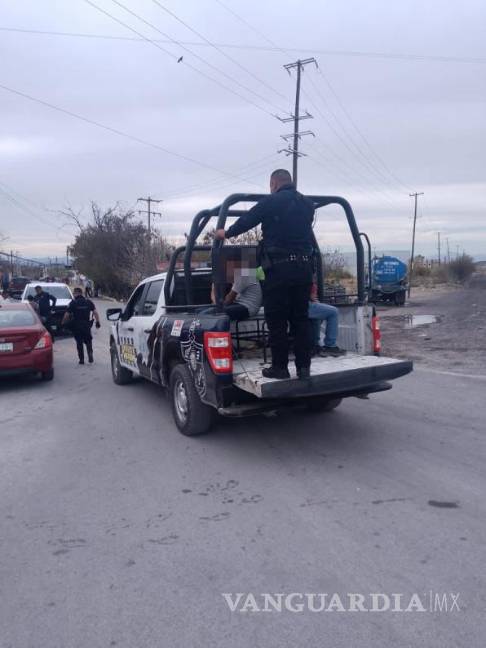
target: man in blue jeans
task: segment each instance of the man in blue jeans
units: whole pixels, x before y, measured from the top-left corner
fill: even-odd
[[[337,346],[337,341],[339,321],[339,313],[337,308],[329,304],[325,304],[318,301],[317,288],[315,280],[312,286],[308,311],[308,317],[311,322],[312,336],[312,356],[326,357],[330,356],[335,357],[345,356],[347,351]],[[265,273],[260,266],[256,271],[256,277],[261,282],[265,281]],[[326,323],[324,345],[321,345],[321,327],[324,320]]]
[[[314,282],[311,294],[311,300],[309,303],[308,316],[311,321],[312,329],[312,338],[313,355],[318,355],[322,357],[332,356],[333,357],[339,357],[345,355],[346,351],[337,346],[337,341],[339,321],[339,313],[336,307],[329,304],[319,303],[317,296],[317,287]],[[321,345],[321,329],[322,321],[326,322],[324,345]]]

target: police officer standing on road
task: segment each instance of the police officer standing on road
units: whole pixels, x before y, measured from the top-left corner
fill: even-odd
[[[51,310],[56,306],[56,297],[45,291],[43,289],[39,284],[35,288],[35,295],[32,300],[38,305],[38,312],[42,322],[51,336],[53,343],[54,341],[54,334],[51,325],[50,326]]]
[[[311,351],[311,331],[308,316],[308,306],[312,284],[314,243],[312,226],[315,209],[313,203],[296,190],[288,170],[278,169],[271,174],[270,183],[271,195],[264,198],[226,230],[217,230],[215,234],[216,239],[232,238],[261,224],[263,243],[261,262],[265,275],[264,307],[266,320],[269,331],[272,356],[272,366],[261,371],[264,377],[282,379],[289,378],[288,365],[289,344],[288,337],[289,322],[295,334],[294,345],[296,370],[299,378],[310,377]]]
[[[96,328],[100,328],[99,316],[94,303],[90,300],[84,297],[81,288],[74,288],[74,298],[70,303],[62,321],[62,325],[70,324],[75,338],[79,360],[79,364],[84,364],[84,345],[86,345],[89,363],[94,363],[91,328],[93,324],[92,315],[96,324]]]

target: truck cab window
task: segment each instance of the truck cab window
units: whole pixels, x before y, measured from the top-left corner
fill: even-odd
[[[127,320],[134,316],[140,316],[142,313],[142,298],[146,285],[147,284],[141,284],[136,290],[128,302],[124,311],[123,316],[123,320]]]
[[[146,316],[150,316],[155,314],[160,295],[163,286],[164,280],[157,280],[150,283],[149,287],[146,293],[143,308],[142,315]]]

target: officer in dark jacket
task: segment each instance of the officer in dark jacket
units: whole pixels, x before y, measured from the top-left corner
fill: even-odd
[[[70,303],[63,318],[62,324],[65,325],[69,323],[75,338],[79,360],[79,364],[84,364],[84,345],[86,345],[89,363],[94,362],[93,353],[91,328],[93,324],[93,317],[96,324],[96,328],[100,328],[99,316],[94,303],[90,300],[84,297],[81,288],[74,288],[74,298]]]
[[[53,341],[54,341],[54,334],[50,325],[51,311],[56,305],[56,297],[45,291],[43,289],[39,284],[35,288],[35,295],[32,300],[37,304],[38,312],[42,322],[47,330],[50,334]]]
[[[264,198],[226,230],[217,230],[215,236],[220,240],[236,236],[261,224],[263,240],[263,251],[261,264],[265,272],[265,283],[264,300],[265,316],[270,335],[270,343],[272,354],[272,366],[261,371],[265,377],[284,379],[290,377],[288,370],[288,327],[290,322],[295,335],[294,346],[296,367],[299,379],[309,377],[311,358],[311,339],[308,309],[312,283],[313,231],[314,204],[295,190],[288,171],[280,169],[273,172],[270,179],[270,195]]]

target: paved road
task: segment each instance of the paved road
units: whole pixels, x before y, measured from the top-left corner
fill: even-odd
[[[1,648],[172,648],[395,647],[484,646],[485,482],[485,381],[419,371],[399,381],[392,392],[376,395],[368,401],[350,399],[332,414],[312,414],[222,422],[211,436],[190,440],[177,433],[164,395],[152,385],[141,383],[120,387],[111,382],[106,344],[107,325],[95,337],[96,365],[77,367],[72,339],[56,343],[56,379],[48,385],[32,381],[0,384],[1,606]],[[405,606],[414,592],[423,596],[430,591],[460,593],[460,611],[446,612],[231,612],[220,593],[339,593],[344,601],[346,593],[404,593]],[[449,508],[429,505],[429,500],[449,504]]]

